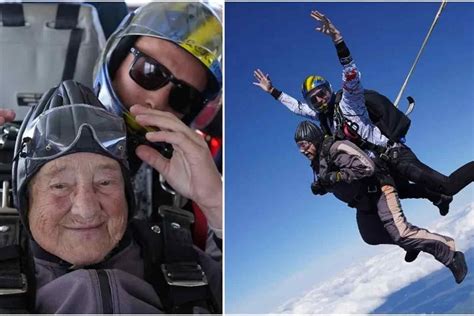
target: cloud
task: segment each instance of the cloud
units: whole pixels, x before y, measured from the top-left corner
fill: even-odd
[[[297,314],[312,313],[335,313],[339,314],[352,313],[358,313],[363,314],[368,313],[381,305],[390,294],[435,271],[445,267],[427,254],[421,254],[414,264],[404,262],[404,251],[398,247],[388,246],[377,246],[384,247],[388,250],[362,263],[354,265],[344,270],[336,277],[317,286],[301,297],[291,299],[277,309],[276,313],[293,313]],[[464,251],[474,244],[474,203],[471,203],[461,211],[455,211],[426,228],[431,231],[452,236],[456,241],[456,248]]]

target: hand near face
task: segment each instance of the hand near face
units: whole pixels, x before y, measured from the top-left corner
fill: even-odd
[[[174,149],[172,158],[168,159],[162,156],[159,152],[147,145],[140,145],[136,150],[137,156],[158,171],[177,192],[197,203],[206,216],[209,226],[216,229],[221,229],[222,225],[222,180],[212,158],[207,145],[202,137],[188,127],[171,113],[150,109],[140,105],[134,105],[130,110],[138,123],[144,126],[157,127],[160,131],[146,133],[146,139],[151,142],[166,142],[172,145]]]
[[[0,125],[1,125],[7,122],[11,122],[14,120],[15,116],[16,115],[14,111],[9,109],[0,109]]]

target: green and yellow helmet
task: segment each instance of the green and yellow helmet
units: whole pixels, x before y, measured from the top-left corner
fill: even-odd
[[[327,111],[328,107],[327,102],[322,103],[318,103],[314,100],[313,91],[322,89],[326,90],[328,94],[333,94],[332,86],[326,79],[321,76],[315,75],[310,75],[303,81],[302,88],[302,94],[306,102],[310,108],[319,113],[323,113]]]
[[[218,10],[207,3],[199,2],[151,2],[131,13],[123,20],[121,24],[108,40],[105,48],[96,66],[94,87],[101,101],[109,111],[121,115],[126,110],[115,93],[112,86],[112,80],[118,67],[128,53],[131,47],[139,36],[151,36],[172,42],[185,50],[201,62],[209,72],[209,81],[204,93],[208,102],[220,95],[222,87],[222,25]]]
[[[305,99],[307,98],[307,97],[313,90],[318,89],[323,87],[330,91],[332,94],[332,87],[330,83],[324,77],[316,75],[309,75],[311,76],[307,76],[303,82],[302,87],[302,94]]]

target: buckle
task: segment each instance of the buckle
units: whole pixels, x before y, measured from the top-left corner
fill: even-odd
[[[375,185],[370,186],[372,185],[369,185],[367,191],[369,194],[372,193],[376,193],[378,191],[377,186],[378,185],[373,184]]]
[[[20,275],[22,287],[20,288],[0,288],[0,296],[5,295],[13,295],[26,293],[28,289],[28,285],[26,275],[22,273]]]
[[[389,161],[390,159],[390,158],[386,153],[382,153],[378,156],[384,161]]]
[[[192,287],[203,286],[208,284],[207,278],[204,272],[199,264],[193,263],[176,263],[174,264],[162,264],[161,269],[166,280],[168,284],[173,286]]]

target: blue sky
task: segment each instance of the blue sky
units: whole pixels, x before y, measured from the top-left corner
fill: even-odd
[[[336,275],[347,265],[364,259],[386,247],[365,245],[359,236],[355,221],[355,212],[331,196],[314,197],[310,190],[312,175],[307,159],[299,154],[293,140],[294,128],[303,119],[287,111],[285,107],[254,85],[253,70],[258,67],[269,74],[276,87],[299,99],[302,79],[311,74],[320,74],[330,80],[335,88],[340,87],[341,71],[331,39],[313,30],[318,25],[310,16],[311,9],[317,9],[327,15],[340,30],[361,72],[364,86],[381,92],[394,100],[414,59],[439,7],[438,3],[226,3],[225,12],[226,34],[225,150],[226,244],[226,311],[231,313],[272,312],[283,302],[297,296],[316,284]],[[404,95],[401,105],[406,106],[405,96],[412,95],[418,104],[411,116],[412,126],[407,137],[407,143],[423,161],[446,175],[474,157],[473,133],[474,113],[472,102],[474,98],[474,38],[471,31],[474,27],[474,4],[449,2],[436,27]],[[408,219],[417,225],[424,226],[439,218],[438,211],[426,200],[403,200],[403,205]],[[473,185],[456,196],[452,209],[461,207],[473,200]]]

